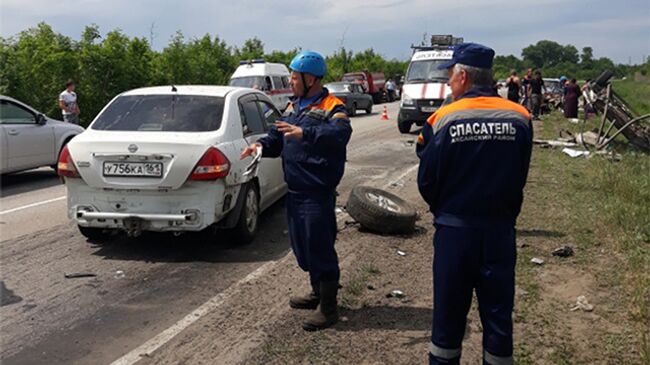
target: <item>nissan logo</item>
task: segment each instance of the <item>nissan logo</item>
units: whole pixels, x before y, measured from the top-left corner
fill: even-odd
[[[134,153],[138,151],[138,146],[134,144],[132,144],[128,146],[128,151],[132,153]]]

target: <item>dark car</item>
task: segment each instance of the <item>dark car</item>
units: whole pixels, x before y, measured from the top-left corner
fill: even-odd
[[[331,94],[345,102],[347,111],[350,116],[356,115],[356,110],[363,109],[368,114],[372,113],[373,101],[372,96],[363,92],[361,84],[346,82],[333,82],[325,85]]]

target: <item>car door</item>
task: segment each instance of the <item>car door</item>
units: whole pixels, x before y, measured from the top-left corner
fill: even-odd
[[[365,95],[362,90],[360,85],[352,85],[352,91],[354,95],[354,97],[357,102],[357,104],[360,109],[364,109],[367,108],[369,103],[367,98],[364,97]]]
[[[239,99],[239,105],[241,116],[243,135],[248,146],[267,134],[267,129],[264,122],[257,97],[253,94],[249,94]],[[275,164],[275,159],[262,159],[259,164],[257,175],[260,188],[260,205],[264,208],[269,196],[272,192],[273,187],[273,168]]]
[[[275,159],[265,159],[267,163],[268,176],[269,180],[269,189],[268,202],[273,202],[282,195],[283,195],[286,190],[286,184],[284,177],[282,162],[281,158],[277,158]],[[277,109],[272,106],[268,101],[259,99],[258,102],[263,118],[267,132],[272,128],[277,120],[280,119],[280,114]]]
[[[53,126],[51,125],[38,123],[38,113],[12,101],[8,100],[0,100],[0,120],[6,139],[6,163],[8,171],[15,171],[39,167],[51,163],[52,156],[55,152]]]

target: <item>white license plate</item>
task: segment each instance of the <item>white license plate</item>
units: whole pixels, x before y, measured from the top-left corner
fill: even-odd
[[[424,112],[434,112],[439,108],[437,107],[421,107],[421,111]]]
[[[162,170],[163,164],[159,162],[104,162],[103,167],[103,176],[116,176],[139,177],[162,177]]]

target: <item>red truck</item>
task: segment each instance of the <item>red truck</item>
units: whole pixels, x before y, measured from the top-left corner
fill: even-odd
[[[362,71],[360,72],[353,72],[344,74],[341,80],[342,81],[359,83],[367,94],[370,94],[373,98],[374,103],[381,103],[385,97],[385,86],[386,80],[383,72],[371,73],[367,71]]]

